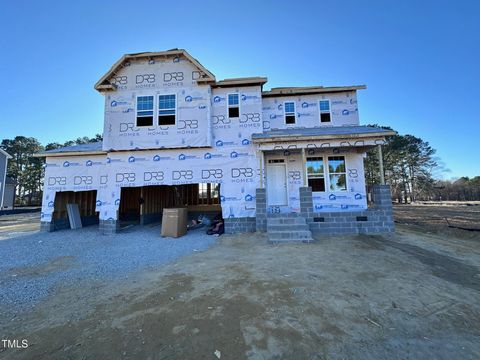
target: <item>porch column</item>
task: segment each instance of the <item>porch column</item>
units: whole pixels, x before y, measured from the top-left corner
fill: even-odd
[[[308,186],[307,175],[306,161],[305,148],[302,148],[301,151],[302,162],[303,180],[303,186],[306,187]]]
[[[382,145],[378,144],[380,145],[377,145],[377,151],[379,163],[379,169],[380,183],[381,185],[385,185],[385,180],[383,162]]]
[[[263,172],[264,154],[262,150],[257,151],[257,153],[259,160],[259,175],[260,177],[259,188],[264,188],[264,179]]]

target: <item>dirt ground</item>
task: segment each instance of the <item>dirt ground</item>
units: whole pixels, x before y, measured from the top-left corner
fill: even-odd
[[[437,207],[396,206],[397,233],[383,236],[318,237],[315,244],[268,245],[265,235],[249,234],[220,237],[217,243],[205,251],[186,256],[152,271],[136,273],[116,282],[82,282],[73,287],[64,287],[37,306],[35,311],[10,319],[1,329],[2,339],[27,339],[29,347],[24,349],[0,349],[0,358],[13,359],[403,359],[480,359],[480,233],[451,228],[440,222],[421,223],[422,217],[442,217],[444,209]],[[478,226],[480,209],[466,207],[446,209],[452,217],[468,218],[465,224]],[[2,308],[2,317],[8,316],[8,311]],[[62,262],[60,270],[70,262]]]

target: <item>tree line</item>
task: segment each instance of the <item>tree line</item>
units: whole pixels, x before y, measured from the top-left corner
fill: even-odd
[[[13,139],[3,139],[0,145],[1,148],[12,156],[8,161],[7,176],[13,179],[16,184],[16,196],[15,201],[16,205],[40,205],[42,196],[44,170],[45,158],[34,157],[34,154],[40,153],[44,151],[51,150],[62,147],[101,141],[103,136],[97,133],[94,137],[90,138],[86,136],[60,143],[56,142],[46,144],[44,147],[36,138],[32,137],[18,136]]]
[[[386,144],[382,146],[385,182],[390,185],[393,199],[399,203],[407,203],[417,201],[439,201],[443,200],[460,201],[480,201],[480,175],[473,178],[463,177],[457,180],[436,180],[436,174],[445,170],[440,160],[435,156],[436,151],[427,141],[412,135],[397,135],[386,138]],[[367,186],[380,183],[378,149],[374,148],[367,152],[365,163],[366,180]],[[388,127],[381,127],[385,129],[392,130]]]
[[[396,135],[386,138],[386,144],[382,146],[385,181],[391,186],[392,196],[399,203],[434,200],[439,201],[463,201],[480,200],[480,175],[473,178],[463,177],[453,181],[435,179],[435,174],[442,170],[442,164],[435,155],[436,151],[428,142],[412,135]],[[7,176],[11,177],[16,183],[16,205],[41,205],[45,159],[34,157],[34,154],[62,147],[102,141],[102,135],[97,134],[92,137],[82,137],[62,143],[55,142],[49,143],[44,146],[36,139],[32,137],[18,136],[13,139],[3,139],[0,147],[12,156],[8,163]],[[380,182],[379,175],[379,164],[376,147],[367,152],[365,163],[365,172],[367,187]],[[383,128],[391,130],[388,126]]]

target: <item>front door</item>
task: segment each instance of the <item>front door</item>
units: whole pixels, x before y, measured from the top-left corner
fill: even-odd
[[[287,205],[287,190],[286,171],[286,167],[285,163],[269,163],[267,166],[267,201],[269,206],[283,206]]]

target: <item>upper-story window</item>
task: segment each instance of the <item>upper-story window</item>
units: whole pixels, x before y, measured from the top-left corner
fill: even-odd
[[[328,162],[329,182],[331,191],[347,191],[346,178],[346,173],[345,156],[328,156]]]
[[[320,100],[319,104],[320,114],[320,120],[322,123],[327,122],[331,122],[331,115],[330,104],[330,100]]]
[[[325,183],[324,166],[323,157],[312,157],[307,159],[307,168],[308,186],[312,188],[312,191],[317,192],[325,192]]]
[[[231,118],[238,118],[239,116],[239,95],[237,94],[228,94],[228,117]]]
[[[159,95],[158,116],[158,124],[161,126],[171,125],[175,125],[176,121],[176,95],[171,94],[169,95]]]
[[[295,103],[293,102],[286,102],[284,103],[285,123],[288,124],[294,124],[296,123],[295,108]]]
[[[138,127],[143,126],[152,126],[153,124],[154,100],[154,96],[137,96],[137,103],[136,110],[137,108],[136,121]]]

